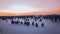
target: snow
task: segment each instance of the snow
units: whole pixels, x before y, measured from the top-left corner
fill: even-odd
[[[27,26],[26,25],[21,25],[21,24],[10,24],[9,20],[8,22],[7,21],[2,21],[2,20],[0,20],[0,34],[60,34],[60,23],[54,23],[51,20],[45,20],[43,19],[43,21],[41,22],[38,21],[38,25],[39,25],[39,27],[36,27],[31,25]],[[44,23],[44,27],[41,26],[41,23]],[[10,20],[10,21],[12,21]],[[8,22],[9,22],[9,23]]]

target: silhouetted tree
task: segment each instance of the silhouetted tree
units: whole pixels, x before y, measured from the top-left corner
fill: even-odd
[[[60,19],[59,20],[60,22]]]
[[[14,24],[18,24],[20,22],[16,21],[13,21],[12,19],[11,23]]]
[[[42,19],[39,20],[42,21]]]
[[[55,22],[57,22],[57,19],[55,17]]]
[[[11,24],[14,24],[12,19]]]
[[[34,26],[34,22],[32,22],[33,27]]]
[[[38,27],[38,24],[36,22],[35,26]]]
[[[44,27],[44,24],[42,22],[41,26]]]
[[[29,26],[30,22],[26,22],[23,24]]]
[[[23,24],[23,22],[19,22],[22,24]]]
[[[52,21],[53,21],[53,18],[49,19]]]

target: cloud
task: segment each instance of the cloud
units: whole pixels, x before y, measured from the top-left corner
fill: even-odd
[[[12,5],[16,4],[17,5],[29,5],[39,9],[44,9],[45,10],[50,9],[55,7],[60,6],[60,0],[0,0],[0,10],[5,9]]]

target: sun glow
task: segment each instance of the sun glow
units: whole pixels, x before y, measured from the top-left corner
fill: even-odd
[[[9,7],[7,7],[9,8],[5,10],[2,12],[13,13],[26,13],[35,11],[39,11],[38,10],[29,6],[23,5],[14,5]]]

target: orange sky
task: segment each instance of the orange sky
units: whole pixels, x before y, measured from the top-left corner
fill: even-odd
[[[60,14],[60,0],[0,0],[0,16],[19,16],[19,15],[21,16],[24,15],[25,16],[25,15],[50,15],[50,14]],[[25,9],[26,8],[26,11],[28,8],[27,6],[31,6],[32,8],[34,8],[34,9],[38,9],[39,11],[31,11],[30,12],[28,11],[28,13],[19,13],[19,12],[22,12],[22,11],[19,11],[21,8],[23,8],[22,10],[24,9],[24,7],[21,7],[22,4],[23,6],[26,5]],[[8,13],[8,12],[15,12],[15,13]],[[20,14],[16,14],[16,12]],[[17,7],[15,5],[17,5]],[[9,10],[12,10],[12,11]],[[12,8],[11,7],[12,6]],[[31,9],[29,8],[29,9]],[[18,10],[18,9],[20,9]],[[4,13],[4,12],[6,12]],[[15,6],[15,7],[14,6]],[[20,7],[20,8],[19,7]],[[26,7],[27,7],[27,8]],[[16,10],[17,10],[17,11]],[[18,12],[19,11],[19,12]]]
[[[55,9],[57,10],[52,10],[44,12],[43,11],[39,11],[37,12],[36,10],[36,12],[24,13],[17,14],[15,13],[0,13],[0,16],[21,16],[32,15],[45,15],[56,14],[60,14],[60,9]]]

